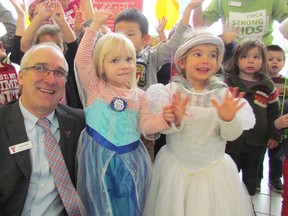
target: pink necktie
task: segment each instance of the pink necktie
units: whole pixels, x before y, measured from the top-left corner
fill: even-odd
[[[69,216],[76,216],[81,215],[79,209],[80,199],[73,185],[61,151],[56,139],[51,132],[50,128],[51,124],[47,118],[37,120],[37,124],[43,128],[45,132],[44,141],[46,156],[47,156],[50,168],[56,187],[61,198],[65,208]]]

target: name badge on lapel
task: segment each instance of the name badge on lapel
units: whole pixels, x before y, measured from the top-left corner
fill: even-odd
[[[28,142],[25,142],[11,146],[9,148],[10,154],[13,154],[24,151],[25,150],[31,149],[33,146],[32,142],[30,141],[26,141]]]
[[[230,1],[228,3],[229,6],[233,6],[240,7],[242,6],[242,2]]]

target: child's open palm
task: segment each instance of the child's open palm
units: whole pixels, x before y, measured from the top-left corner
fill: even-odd
[[[182,98],[180,92],[176,92],[178,93],[173,94],[173,99],[172,103],[173,107],[173,112],[175,116],[175,125],[179,125],[183,119],[184,116],[186,111],[187,106],[189,102],[190,98],[187,96],[184,98]]]
[[[238,93],[238,88],[229,88],[226,93],[223,103],[221,104],[215,99],[211,99],[211,101],[215,108],[217,109],[219,117],[224,121],[228,122],[232,120],[239,109],[241,109],[244,105],[246,103],[240,100],[244,97],[245,93],[241,92]]]
[[[36,13],[37,14],[39,15],[37,17],[44,21],[45,20],[49,18],[53,15],[53,9],[54,5],[50,2],[48,1],[44,1],[39,4],[39,7]]]
[[[52,16],[56,23],[58,24],[62,22],[65,22],[65,14],[62,6],[60,2],[58,1],[57,1],[54,6],[53,13],[53,15]]]
[[[85,21],[83,12],[82,11],[78,9],[77,5],[74,5],[73,8],[75,12],[75,16],[73,21],[74,27],[74,33],[75,31],[76,35],[79,35],[84,28],[83,25],[84,21]]]
[[[203,0],[191,0],[186,6],[186,8],[191,10],[196,8],[197,7],[198,7],[205,1]]]
[[[163,107],[163,111],[164,119],[169,123],[175,123],[176,126],[180,124],[185,114],[186,108],[188,104],[189,100],[189,98],[188,96],[183,99],[182,100],[181,95],[178,91],[177,93],[173,94],[173,100],[171,105],[168,105]]]
[[[22,0],[22,4],[20,0],[20,3],[19,0],[10,0],[10,1],[14,7],[18,15],[21,14],[23,16],[25,16],[27,12],[27,4],[26,0]]]
[[[101,26],[102,25],[109,19],[111,18],[113,14],[112,11],[112,6],[111,4],[105,5],[105,4],[100,8],[102,9],[97,10],[97,8],[94,8],[93,20],[92,25],[94,25],[95,30],[99,30]]]

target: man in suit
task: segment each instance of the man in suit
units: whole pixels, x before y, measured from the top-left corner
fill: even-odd
[[[68,171],[67,176],[70,176],[70,181],[71,185],[75,190],[76,182],[75,157],[78,140],[81,132],[85,125],[84,114],[82,110],[78,110],[62,105],[58,103],[64,92],[68,68],[67,64],[62,52],[56,45],[49,43],[45,43],[34,46],[26,52],[21,62],[18,80],[21,87],[22,93],[21,97],[17,100],[0,106],[0,215],[18,216],[19,215],[67,215],[68,211],[60,194],[59,189],[56,185],[54,177],[51,173],[51,163],[46,155],[44,141],[46,134],[45,130],[39,126],[38,122],[42,119],[48,119],[51,124],[50,129],[54,138],[54,143],[58,143],[64,160]]]

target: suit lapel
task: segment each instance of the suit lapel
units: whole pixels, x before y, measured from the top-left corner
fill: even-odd
[[[65,148],[64,143],[66,143],[73,142],[75,134],[73,132],[74,125],[74,121],[70,118],[68,113],[59,106],[56,109],[56,114],[58,119],[59,125],[60,135],[60,139],[59,144],[62,150],[63,150],[64,146]]]
[[[11,111],[9,114],[7,125],[7,129],[9,138],[11,141],[11,146],[15,145],[28,141],[28,139],[25,127],[23,116],[20,109],[19,105],[19,101],[18,101],[11,107]],[[28,180],[31,173],[31,166],[29,150],[23,150],[25,151],[19,152],[14,154],[15,159],[18,163],[19,167],[25,175]]]

